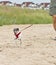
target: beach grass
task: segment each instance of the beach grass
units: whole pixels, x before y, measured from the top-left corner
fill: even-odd
[[[11,7],[7,6],[0,6],[0,25],[6,25],[19,24],[48,24],[52,23],[52,17],[50,16],[48,11],[44,10],[36,10],[24,8],[16,7],[9,6]]]

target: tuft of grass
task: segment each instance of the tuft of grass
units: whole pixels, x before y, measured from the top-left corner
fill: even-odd
[[[33,10],[24,8],[24,9],[18,7],[14,7],[4,6],[0,6],[0,25],[5,25],[18,24],[48,24],[52,23],[52,19],[48,12],[49,11],[39,10]]]

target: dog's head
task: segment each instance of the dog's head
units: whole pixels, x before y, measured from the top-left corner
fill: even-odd
[[[19,28],[14,28],[13,31],[15,33],[17,33],[19,30]]]

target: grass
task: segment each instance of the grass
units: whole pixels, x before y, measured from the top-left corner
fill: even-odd
[[[49,16],[48,11],[40,10],[35,10],[25,9],[27,8],[23,9],[18,7],[12,7],[4,6],[0,6],[0,25],[5,25],[18,24],[48,24],[52,23],[52,19],[50,15]]]

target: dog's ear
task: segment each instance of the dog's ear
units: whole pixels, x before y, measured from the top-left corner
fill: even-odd
[[[14,33],[16,33],[15,28],[13,30]]]
[[[19,31],[19,28],[16,28],[17,31]]]

